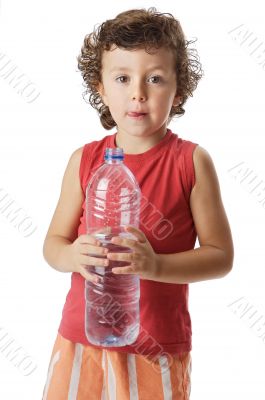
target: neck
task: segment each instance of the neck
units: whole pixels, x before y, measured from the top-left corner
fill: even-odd
[[[153,147],[163,139],[167,132],[167,127],[163,131],[159,131],[148,136],[142,137],[144,136],[135,136],[129,135],[124,132],[118,131],[115,137],[116,147],[123,148],[124,154],[139,154],[143,153],[147,151]]]

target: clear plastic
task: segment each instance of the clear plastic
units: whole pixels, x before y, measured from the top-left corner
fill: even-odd
[[[131,252],[130,248],[111,243],[111,238],[115,236],[127,237],[136,240],[134,236],[124,230],[124,226],[131,225],[139,228],[141,192],[138,184],[133,174],[123,163],[124,156],[121,148],[106,148],[104,157],[105,161],[91,178],[86,190],[86,221],[87,233],[99,239],[103,246],[108,248],[110,252],[120,253],[125,252]],[[132,344],[136,339],[139,333],[139,311],[140,283],[138,275],[130,274],[121,275],[112,273],[112,268],[125,266],[131,264],[124,261],[109,260],[109,267],[87,266],[89,272],[99,275],[100,281],[96,284],[89,281],[85,281],[85,333],[89,342],[96,345],[107,346],[121,346]],[[91,253],[92,257],[102,257]]]

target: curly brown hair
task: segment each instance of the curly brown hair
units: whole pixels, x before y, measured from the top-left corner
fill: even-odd
[[[161,47],[165,47],[173,51],[175,58],[175,68],[177,80],[177,95],[181,96],[182,103],[177,106],[173,105],[170,111],[168,124],[174,116],[182,116],[185,112],[183,106],[189,97],[193,96],[193,91],[196,89],[198,82],[202,77],[203,73],[197,50],[188,48],[188,46],[196,40],[186,40],[180,23],[169,13],[158,13],[155,7],[147,9],[133,9],[118,14],[115,19],[107,20],[100,25],[91,33],[85,36],[81,52],[77,58],[78,64],[78,69],[80,70],[85,83],[86,89],[82,96],[89,94],[89,104],[98,111],[101,123],[105,129],[109,130],[116,126],[108,107],[103,102],[101,96],[98,91],[98,86],[102,79],[101,71],[102,67],[102,54],[104,50],[109,51],[113,45],[123,49],[135,50],[144,48],[148,53],[153,49],[157,49]]]

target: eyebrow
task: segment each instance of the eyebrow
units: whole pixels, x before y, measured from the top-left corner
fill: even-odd
[[[131,71],[131,69],[127,67],[113,67],[110,71],[110,72],[127,71]],[[152,70],[161,70],[166,71],[163,65],[155,65],[157,66],[153,66],[148,69],[148,72]]]

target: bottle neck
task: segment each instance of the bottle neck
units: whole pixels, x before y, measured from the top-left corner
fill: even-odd
[[[104,163],[109,164],[117,164],[115,165],[119,164],[123,164],[123,160],[119,159],[116,159],[110,158],[104,161],[106,162]]]

